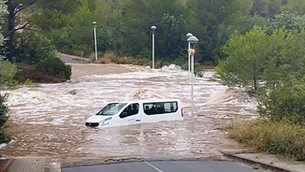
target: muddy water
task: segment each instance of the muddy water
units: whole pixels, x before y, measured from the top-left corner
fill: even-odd
[[[212,79],[213,71],[207,71],[203,78],[196,78],[194,82],[195,102],[195,120],[190,120],[190,82],[188,73],[183,71],[166,69],[161,72],[134,66],[75,64],[73,68],[73,77],[71,82],[59,84],[45,84],[35,88],[24,87],[17,90],[8,91],[9,96],[8,103],[10,110],[11,119],[9,123],[10,129],[14,136],[14,142],[1,150],[1,154],[8,156],[52,156],[55,160],[70,161],[78,159],[118,157],[176,157],[205,156],[220,156],[219,150],[237,148],[237,144],[226,138],[225,133],[218,128],[235,119],[249,119],[256,118],[255,112],[257,102],[245,96],[237,89],[228,89]],[[149,98],[179,98],[183,100],[186,120],[182,122],[169,122],[103,129],[89,129],[84,126],[85,120],[96,112],[109,101],[120,100],[143,99]]]

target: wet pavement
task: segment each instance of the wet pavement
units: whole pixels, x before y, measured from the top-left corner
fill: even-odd
[[[54,160],[65,161],[72,161],[82,159],[121,157],[170,157],[201,156],[214,157],[221,156],[219,149],[238,149],[238,144],[228,139],[225,132],[220,128],[234,120],[247,120],[256,118],[256,101],[247,97],[240,89],[229,89],[212,79],[213,71],[207,71],[203,78],[195,78],[195,85],[195,119],[190,119],[190,82],[188,73],[180,70],[173,70],[166,68],[161,72],[142,67],[121,65],[73,64],[73,76],[70,82],[58,84],[45,84],[34,88],[24,87],[16,90],[6,91],[9,95],[7,104],[10,108],[9,130],[14,136],[14,141],[0,151],[3,156],[51,156]],[[183,103],[186,120],[181,122],[165,122],[154,124],[150,124],[103,129],[96,129],[86,128],[84,124],[87,118],[99,111],[101,107],[110,101],[119,100],[148,99],[150,98],[180,98]]]
[[[91,166],[81,167],[63,168],[61,172],[89,172],[87,171],[94,172],[149,172],[204,172],[259,172],[263,172],[259,170],[250,169],[252,168],[243,165],[230,162],[220,161],[201,162],[179,161],[174,162],[143,162],[133,163],[117,164],[107,165]]]

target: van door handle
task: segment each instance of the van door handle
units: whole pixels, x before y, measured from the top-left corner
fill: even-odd
[[[140,122],[141,120],[140,119],[136,119],[136,122]]]

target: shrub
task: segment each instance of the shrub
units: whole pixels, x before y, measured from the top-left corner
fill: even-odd
[[[305,124],[305,90],[303,81],[297,81],[293,79],[288,79],[290,80],[281,84],[277,84],[272,90],[262,92],[260,99],[259,106],[259,110],[261,117],[269,119],[272,121],[277,121],[285,119],[290,121],[294,123]]]
[[[10,137],[6,132],[5,129],[5,124],[9,117],[7,113],[8,111],[8,110],[5,104],[5,96],[0,95],[0,143],[5,143],[9,142],[11,138]]]
[[[5,96],[0,95],[0,126],[3,126],[8,119],[7,110],[8,112],[8,110],[4,103],[5,103]]]
[[[115,53],[111,52],[108,52],[104,54],[103,53],[102,57],[99,57],[99,61],[103,64],[105,64],[112,63],[113,61],[113,59],[117,58],[117,55]],[[92,54],[90,59],[94,60],[95,56],[94,58],[94,54]]]
[[[18,71],[15,76],[14,79],[20,83],[22,83],[26,84],[27,80],[29,80],[35,83],[57,83],[62,82],[61,80],[53,76],[48,76],[50,75],[43,74],[35,69],[36,66],[22,63],[17,63]]]
[[[261,121],[255,123],[251,122],[235,123],[230,127],[229,132],[229,137],[257,151],[262,151],[267,153],[276,154],[282,155],[289,158],[293,158],[299,161],[305,161],[305,130],[304,126],[291,123],[284,120],[279,122]]]
[[[32,87],[40,87],[40,85],[34,82],[30,79],[26,79],[24,83],[25,86]]]
[[[11,86],[9,85],[13,83],[13,78],[17,72],[17,70],[16,65],[12,64],[8,61],[6,61],[2,60],[2,57],[0,57],[0,91],[2,86],[2,88],[8,86]]]
[[[35,69],[36,71],[41,72],[41,74],[50,76],[55,77],[61,81],[65,81],[70,79],[71,73],[71,66],[69,65],[64,64],[60,59],[56,58],[48,58],[38,63]]]

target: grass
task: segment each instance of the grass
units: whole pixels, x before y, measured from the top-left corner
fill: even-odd
[[[122,57],[112,52],[107,52],[109,53],[106,53],[101,56],[99,56],[99,62],[103,64],[113,63],[120,64],[130,64],[144,66],[149,66],[150,64],[150,60],[145,58],[136,58],[128,56],[124,57]],[[94,54],[88,58],[94,60]]]
[[[26,79],[23,84],[24,85],[28,87],[40,87],[40,84],[36,83],[29,79]]]
[[[256,122],[252,122],[234,123],[228,127],[229,137],[241,143],[250,148],[253,148],[255,151],[281,155],[288,158],[292,158],[298,161],[305,161],[305,127],[303,126],[284,121],[279,122],[261,121]]]

